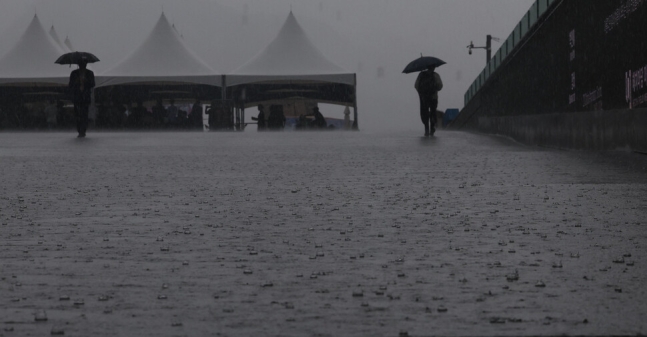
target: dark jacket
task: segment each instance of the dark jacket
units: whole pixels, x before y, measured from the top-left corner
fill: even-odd
[[[416,81],[415,87],[421,97],[428,99],[438,99],[438,91],[442,90],[443,86],[442,80],[438,74],[434,72],[430,71],[422,71],[419,75]]]
[[[91,96],[92,90],[95,86],[95,79],[94,74],[91,70],[85,69],[85,77],[82,82],[81,75],[81,70],[77,69],[72,72],[70,76],[69,87],[73,102],[78,103],[85,103],[89,104],[91,101]]]
[[[327,127],[327,123],[323,115],[318,111],[316,111],[312,114],[314,114],[314,119],[313,124],[314,126],[319,128],[323,128]]]
[[[265,129],[266,125],[265,113],[261,110],[258,115],[257,118],[257,124],[258,130],[262,130]]]

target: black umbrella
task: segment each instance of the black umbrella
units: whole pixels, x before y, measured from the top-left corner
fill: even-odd
[[[421,54],[421,57],[413,61],[404,69],[403,73],[407,74],[417,72],[423,71],[431,67],[438,67],[447,63],[435,57],[423,57]]]
[[[55,62],[57,64],[68,65],[75,64],[79,64],[83,62],[88,63],[94,63],[100,61],[96,56],[90,53],[86,52],[79,52],[75,52],[67,53],[58,58]]]

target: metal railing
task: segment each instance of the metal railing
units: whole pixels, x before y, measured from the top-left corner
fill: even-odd
[[[506,59],[520,43],[526,35],[537,23],[542,16],[547,12],[550,7],[556,0],[536,0],[515,28],[501,46],[494,56],[470,86],[464,96],[465,107],[479,91],[487,80]]]

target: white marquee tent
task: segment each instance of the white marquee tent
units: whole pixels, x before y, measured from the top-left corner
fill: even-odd
[[[49,32],[49,33],[51,37],[56,43],[60,48],[62,50],[66,52],[71,52],[72,50],[63,42],[61,40],[53,24]]]
[[[0,85],[22,86],[35,85],[66,85],[69,80],[70,69],[68,67],[59,65],[54,63],[65,51],[53,40],[42,25],[37,15],[35,15],[32,21],[18,42],[0,61]]]
[[[355,74],[347,72],[327,59],[323,54],[310,40],[291,11],[289,16],[277,36],[266,48],[250,61],[236,70],[232,74],[227,76],[227,85],[231,86],[249,83],[288,81],[315,81],[355,85]]]
[[[163,12],[160,18],[151,33],[138,49],[114,67],[97,76],[97,87],[111,86],[129,84],[149,84],[169,83],[200,84],[214,86],[222,86],[222,76],[217,74],[214,70],[196,56],[185,44],[180,36],[173,28]]]
[[[233,96],[246,96],[242,104],[242,109],[254,102],[271,101],[278,98],[299,97],[324,103],[347,105],[352,105],[354,109],[355,122],[353,128],[357,128],[356,74],[347,72],[327,59],[324,55],[311,41],[291,11],[289,16],[275,39],[253,59],[225,77],[224,81],[227,87],[245,87],[246,90],[233,90]]]
[[[227,99],[227,88],[235,97],[247,88],[248,98],[252,96],[256,101],[299,97],[318,102],[354,106],[357,123],[356,74],[348,72],[328,60],[310,40],[291,12],[275,39],[253,59],[229,75],[221,75],[204,62],[186,46],[183,39],[162,13],[151,33],[134,52],[112,68],[96,75],[96,88],[120,86],[123,91],[125,85],[155,88],[158,93],[166,91],[168,86],[197,86],[190,93],[211,93],[210,87],[221,87],[222,98]],[[54,27],[48,32],[42,25],[36,14],[18,43],[0,61],[0,86],[29,88],[34,93],[42,86],[58,86],[56,93],[60,95],[69,80],[70,68],[53,63],[57,58],[73,49],[68,38],[62,43]],[[242,101],[242,109],[250,101]],[[238,108],[241,101],[234,99]]]
[[[68,50],[72,51],[76,51],[76,50],[73,46],[73,45],[70,40],[67,36],[64,42],[65,46],[69,49]]]

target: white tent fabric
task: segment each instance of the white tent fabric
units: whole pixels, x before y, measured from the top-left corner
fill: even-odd
[[[97,76],[97,87],[139,83],[181,83],[202,84],[216,86],[221,86],[223,76],[215,74],[216,72],[189,50],[179,35],[173,28],[163,13],[153,30],[141,46],[121,62],[111,69]]]
[[[60,48],[62,50],[66,52],[71,52],[71,48],[70,50],[61,40],[54,26],[52,25],[51,29],[50,29],[49,33],[52,38]]]
[[[313,82],[328,82],[355,85],[355,74],[349,73],[326,58],[323,54],[310,40],[291,11],[288,18],[275,39],[266,48],[250,61],[236,70],[232,74],[227,76],[227,86],[233,86],[243,84],[263,82],[281,82],[290,81]]]
[[[37,15],[35,15],[32,21],[23,35],[18,42],[0,61],[0,85],[11,85],[54,84],[64,85],[68,83],[70,71],[68,67],[59,65],[54,63],[64,52],[61,48],[51,37],[42,25]]]
[[[72,51],[76,51],[74,47],[73,46],[73,45],[70,40],[69,37],[65,37],[67,38],[65,39],[64,43],[68,50]]]

